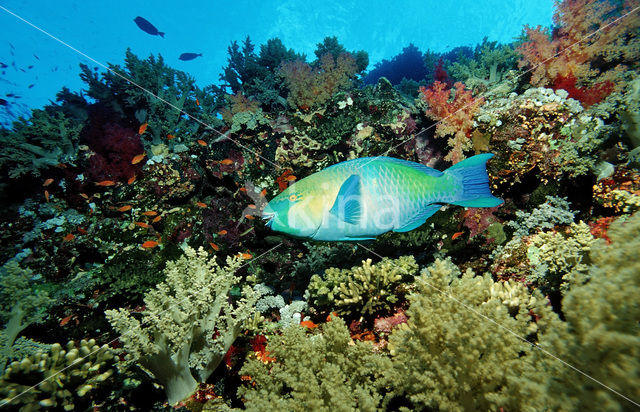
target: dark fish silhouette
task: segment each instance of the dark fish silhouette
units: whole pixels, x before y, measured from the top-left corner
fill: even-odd
[[[0,68],[6,68],[9,66],[5,64],[3,64],[5,63],[0,62]]]
[[[151,35],[158,35],[164,38],[164,32],[160,32],[154,25],[147,20],[142,17],[139,16],[134,19],[134,21],[139,28],[145,32]]]
[[[179,57],[179,59],[183,61],[187,61],[192,60],[198,57],[202,56],[202,53],[182,53]]]
[[[0,106],[8,106],[8,101],[4,99],[1,99],[0,97]]]

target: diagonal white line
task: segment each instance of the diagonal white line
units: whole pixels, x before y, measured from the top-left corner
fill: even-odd
[[[611,26],[640,9],[640,5],[630,11],[614,20],[608,24],[596,30],[570,45],[557,52],[553,55],[515,77],[515,79],[518,79],[534,70],[542,65],[564,53],[570,49],[593,36],[599,32]],[[409,137],[400,143],[391,147],[381,155],[371,157],[371,159],[358,167],[357,169],[361,168],[381,157],[388,155],[394,149],[417,137],[423,133],[435,127],[447,119],[470,106],[473,103],[468,103],[452,113],[414,135]],[[504,83],[496,86],[482,94],[478,97],[483,97],[494,91],[499,89]]]
[[[179,108],[173,104],[162,98],[128,78],[128,77],[113,70],[104,64],[79,50],[50,33],[1,5],[0,4],[0,9],[20,20],[28,25],[61,44],[110,72],[142,90],[155,98],[185,115],[190,119],[195,121],[203,126],[208,130],[211,130],[223,137],[230,140],[238,146],[250,152],[279,169],[282,167],[279,165],[264,157],[245,145],[229,137],[228,133],[223,134],[205,122]]]
[[[14,400],[19,397],[37,387],[42,383],[54,378],[68,369],[76,365],[77,362],[60,370],[37,383],[11,398],[9,399],[4,399],[0,401],[0,408],[10,404]],[[277,245],[252,259],[236,269],[232,274],[245,267],[250,263],[264,256],[282,245],[282,242]],[[110,345],[122,337],[134,332],[132,329],[107,342],[106,345]],[[78,360],[83,360],[99,351],[100,349],[88,353],[86,356],[78,358]],[[141,327],[145,325],[149,321],[154,320],[153,315],[152,315],[144,322],[140,322]],[[179,302],[180,303],[188,299],[188,297]]]
[[[497,322],[493,319],[481,313],[469,305],[457,299],[449,293],[446,292],[436,287],[425,280],[424,281],[428,286],[457,303],[476,315],[493,324],[526,343],[531,345],[568,367],[601,386],[629,402],[640,408],[640,404],[593,377],[541,347],[538,344],[528,341],[517,333],[501,324]],[[383,257],[374,251],[358,242],[359,246],[382,259]],[[399,266],[395,266],[400,269],[406,272],[406,269]]]

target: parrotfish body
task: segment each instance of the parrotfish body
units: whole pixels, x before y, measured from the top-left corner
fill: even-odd
[[[420,226],[445,204],[469,207],[492,207],[502,204],[502,200],[493,196],[490,191],[486,163],[494,154],[482,154],[474,156],[456,164],[443,172],[417,163],[388,157],[373,157],[356,159],[335,164],[294,183],[270,201],[263,211],[262,217],[267,220],[267,226],[276,231],[296,237],[324,241],[356,241],[370,239],[388,231],[407,232]]]

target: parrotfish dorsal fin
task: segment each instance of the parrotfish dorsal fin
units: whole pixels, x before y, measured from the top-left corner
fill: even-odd
[[[332,207],[329,212],[341,220],[351,224],[356,224],[360,221],[362,209],[361,208],[361,183],[360,176],[355,174],[348,177],[340,188],[336,198]]]
[[[397,232],[407,232],[412,230],[424,224],[426,220],[438,211],[443,205],[437,204],[431,204],[426,207],[420,212],[414,216],[403,226],[392,231]]]

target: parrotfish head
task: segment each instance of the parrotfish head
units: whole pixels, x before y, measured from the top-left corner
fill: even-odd
[[[323,199],[311,190],[311,186],[302,180],[293,184],[270,201],[264,209],[262,213],[262,218],[267,220],[266,225],[273,230],[287,234],[291,236],[303,238],[312,238],[319,228],[322,222],[323,212]]]

